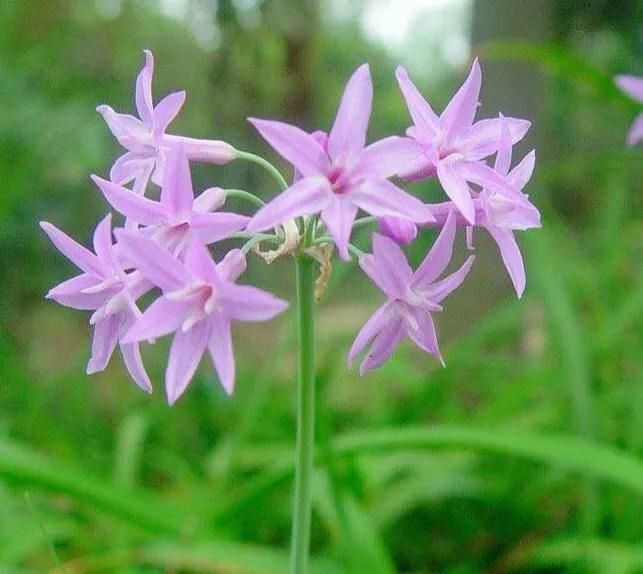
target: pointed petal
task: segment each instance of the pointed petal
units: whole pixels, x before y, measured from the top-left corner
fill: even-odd
[[[379,367],[387,361],[404,337],[405,333],[404,322],[399,318],[389,323],[383,327],[374,339],[368,354],[360,365],[359,371],[362,376],[368,371]]]
[[[499,175],[506,176],[508,173],[511,165],[512,155],[512,143],[508,125],[504,117],[500,113],[500,128],[498,138],[498,149],[494,165],[494,169]]]
[[[154,61],[152,53],[148,50],[144,50],[145,58],[145,64],[137,76],[136,82],[135,99],[137,109],[139,116],[147,126],[151,128],[152,124],[153,103],[152,98],[152,88],[151,88],[154,66]]]
[[[95,230],[93,238],[94,251],[107,270],[110,268],[115,271],[120,269],[119,265],[113,250],[111,224],[111,214],[108,214],[98,225]]]
[[[199,238],[203,243],[208,244],[227,238],[233,233],[244,229],[250,220],[248,216],[227,212],[203,213],[194,211],[191,216],[190,227],[196,231]]]
[[[208,348],[212,361],[220,382],[223,388],[228,395],[232,394],[234,389],[235,375],[235,362],[233,352],[230,323],[228,319],[220,314],[217,314],[212,318],[210,338],[208,342]]]
[[[321,212],[321,218],[327,228],[330,235],[332,236],[341,258],[347,261],[351,258],[348,251],[348,244],[350,239],[352,228],[357,212],[357,208],[351,201],[346,198],[336,196],[332,198],[331,203]]]
[[[381,233],[397,242],[399,244],[409,244],[416,238],[418,230],[416,224],[405,219],[396,217],[384,217],[378,219],[379,228]]]
[[[634,146],[643,139],[643,113],[637,116],[632,125],[628,133],[627,142],[628,146]]]
[[[352,202],[366,212],[377,217],[384,217],[388,216],[399,217],[418,223],[425,223],[435,220],[428,206],[387,180],[383,179],[369,179],[357,188],[349,192],[349,196]]]
[[[615,82],[622,91],[634,99],[639,102],[643,102],[643,77],[641,77],[630,75],[620,75],[615,77]]]
[[[461,162],[456,162],[440,161],[437,166],[437,176],[445,192],[465,218],[471,225],[475,224],[475,212],[474,205],[469,186],[466,180],[460,173],[457,167]]]
[[[160,297],[152,303],[134,323],[125,334],[121,341],[124,344],[145,340],[152,340],[170,333],[179,330],[187,315],[190,309],[190,305],[184,302],[171,300],[164,297]]]
[[[193,274],[197,278],[207,283],[218,285],[221,281],[214,261],[208,249],[201,243],[193,240],[187,248],[185,256],[185,265]]]
[[[139,233],[121,229],[116,231],[119,246],[124,256],[143,276],[166,292],[180,289],[192,279],[192,274],[182,263],[157,243]]]
[[[212,187],[205,190],[196,197],[193,204],[193,210],[204,213],[215,211],[224,206],[226,199],[226,193],[221,187]]]
[[[438,117],[430,106],[429,102],[425,99],[411,80],[407,72],[401,65],[396,70],[396,76],[397,80],[406,102],[407,107],[415,125],[424,137],[421,139],[429,141],[435,138],[438,134],[440,130],[440,122]]]
[[[468,77],[458,91],[453,97],[443,112],[440,117],[441,125],[444,130],[450,134],[454,134],[463,129],[471,127],[479,104],[478,100],[480,92],[482,76],[477,57],[473,63]]]
[[[478,162],[458,161],[453,164],[453,169],[457,171],[459,175],[467,181],[474,183],[480,186],[499,193],[515,201],[524,203],[526,200],[523,194],[508,182],[506,177],[498,173],[482,162]]]
[[[111,294],[103,292],[93,293],[84,293],[83,290],[92,288],[101,283],[102,280],[93,275],[83,273],[72,278],[58,285],[50,290],[46,297],[55,301],[64,306],[80,310],[95,310],[102,306]]]
[[[389,313],[390,304],[386,303],[374,312],[362,327],[356,336],[349,351],[347,358],[348,367],[351,368],[356,357],[361,354],[364,349],[387,323],[391,319]]]
[[[139,344],[137,343],[131,343],[125,344],[121,343],[120,347],[121,355],[128,372],[134,381],[140,388],[151,394],[153,390],[151,382],[143,364]]]
[[[191,161],[215,164],[220,165],[228,163],[237,157],[237,151],[228,143],[218,140],[210,140],[200,139],[164,134],[163,138],[163,142],[171,145],[176,143],[182,145]]]
[[[177,91],[165,96],[156,106],[153,111],[152,117],[154,133],[157,137],[165,132],[168,126],[176,117],[184,103],[186,98],[186,91]]]
[[[346,85],[332,129],[329,133],[328,144],[328,153],[334,162],[348,159],[360,152],[365,146],[367,129],[371,111],[373,92],[373,87],[368,64],[362,64],[353,74]]]
[[[239,249],[233,249],[226,254],[221,262],[217,264],[216,268],[219,275],[223,280],[233,282],[237,280],[240,275],[244,272],[247,266],[246,258],[243,252]]]
[[[531,179],[535,165],[535,158],[536,160],[535,150],[531,150],[521,161],[507,176],[507,182],[518,190],[522,190]]]
[[[161,204],[141,196],[128,189],[109,181],[103,179],[93,174],[91,178],[99,188],[110,205],[115,209],[127,217],[143,225],[153,225],[158,223],[167,217],[167,212],[165,207]]]
[[[311,135],[296,127],[282,122],[249,118],[249,122],[258,130],[261,135],[279,154],[296,167],[299,172],[305,176],[317,175],[326,173],[329,168],[329,160],[325,151]]]
[[[171,347],[166,373],[165,382],[166,394],[170,405],[174,404],[178,398],[182,395],[195,373],[207,344],[209,335],[209,324],[205,321],[201,321],[185,332],[179,330],[174,337]]]
[[[503,229],[495,226],[488,226],[487,230],[498,245],[503,262],[516,291],[518,298],[522,296],[526,283],[526,276],[522,256],[513,232],[507,229]]]
[[[491,155],[497,151],[499,141],[501,120],[497,118],[492,118],[478,121],[470,128],[462,132],[455,137],[454,148],[465,155],[467,160],[478,160],[483,159]],[[510,136],[511,143],[515,144],[524,138],[531,125],[531,121],[510,117],[505,117],[504,120],[507,124]]]
[[[113,314],[108,316],[94,325],[94,332],[92,342],[92,355],[86,369],[87,374],[91,374],[102,371],[105,369],[112,355],[118,340],[118,331],[120,318],[119,314]]]
[[[143,157],[139,154],[129,151],[116,159],[110,170],[110,180],[113,182],[123,186],[133,181],[141,170],[143,164],[145,164],[151,160]]]
[[[319,212],[329,204],[332,196],[332,191],[327,179],[323,177],[305,177],[278,195],[271,201],[257,212],[247,225],[246,230],[253,233],[263,231],[274,227],[290,219],[303,215],[307,215]]]
[[[379,178],[387,178],[400,173],[404,173],[414,168],[419,157],[423,155],[423,146],[411,138],[392,136],[378,141],[366,147],[360,155],[358,163],[351,173],[362,177]]]
[[[103,277],[105,271],[104,267],[95,255],[52,224],[41,220],[40,226],[58,250],[81,270],[99,277]]]
[[[447,217],[446,221],[441,231],[434,244],[427,255],[414,274],[413,281],[414,285],[421,286],[427,286],[444,272],[452,257],[454,244],[456,233],[456,219],[455,212],[451,211]]]
[[[444,361],[439,348],[436,330],[431,314],[425,310],[416,308],[411,311],[417,327],[415,328],[407,323],[406,326],[406,331],[408,335],[418,347],[427,352],[434,355],[444,367]]]
[[[131,151],[144,151],[147,142],[149,138],[149,132],[140,120],[128,114],[123,114],[115,112],[110,106],[102,105],[95,109],[102,115],[110,130],[120,144],[127,149]]]
[[[160,202],[163,206],[168,214],[177,219],[187,218],[191,211],[194,200],[194,196],[189,161],[182,146],[178,145],[171,147],[167,155],[160,198]]]
[[[394,241],[382,235],[375,233],[372,238],[373,248],[372,258],[364,257],[360,259],[360,265],[367,275],[391,298],[401,297],[407,290],[412,280],[412,271],[402,250]]]
[[[236,285],[229,282],[221,285],[219,292],[219,299],[221,303],[221,308],[226,316],[237,320],[251,322],[260,322],[269,320],[285,310],[290,305],[285,301],[268,292],[255,287],[244,285]]]
[[[453,291],[462,284],[475,260],[475,256],[471,255],[459,269],[441,281],[431,284],[428,289],[425,290],[427,297],[434,303],[438,304]]]

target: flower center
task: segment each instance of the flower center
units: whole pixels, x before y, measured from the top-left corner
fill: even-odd
[[[349,178],[346,171],[343,167],[333,167],[327,177],[329,182],[334,193],[339,194],[343,194],[349,191],[350,187],[351,187]]]

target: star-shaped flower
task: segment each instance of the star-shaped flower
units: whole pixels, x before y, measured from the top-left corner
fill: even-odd
[[[360,258],[360,265],[364,271],[387,296],[387,302],[374,313],[358,333],[349,352],[348,359],[349,367],[364,349],[370,345],[369,351],[360,366],[360,375],[382,365],[390,356],[404,337],[408,336],[421,349],[434,355],[443,363],[431,313],[442,310],[441,301],[462,283],[470,269],[475,257],[471,255],[457,271],[443,279],[436,281],[446,268],[452,256],[456,230],[456,219],[453,211],[447,219],[441,232],[429,253],[415,272],[411,269],[401,248],[390,238],[377,234],[373,235],[373,254]]]
[[[475,213],[470,184],[476,184],[520,201],[523,196],[499,174],[481,161],[496,152],[500,130],[499,119],[490,119],[474,122],[482,79],[477,58],[467,79],[451,100],[440,116],[435,113],[428,102],[413,84],[404,68],[398,67],[396,75],[414,125],[407,130],[407,135],[416,142],[417,150],[415,162],[411,168],[398,174],[405,179],[420,179],[437,176],[446,193],[470,224],[475,224]],[[529,121],[513,118],[507,118],[512,143],[520,141],[530,127]]]
[[[151,289],[153,285],[136,271],[126,275],[116,254],[111,238],[111,216],[107,215],[98,226],[94,234],[94,246],[95,254],[76,242],[49,222],[41,222],[40,226],[45,231],[56,248],[83,272],[50,290],[46,296],[62,305],[76,309],[95,311],[90,320],[94,328],[92,355],[87,367],[87,373],[91,374],[105,369],[118,343],[122,356],[128,371],[136,383],[144,390],[151,393],[152,385],[142,363],[138,342],[123,343],[122,337],[140,314],[134,302]]]
[[[117,238],[127,257],[143,275],[162,290],[163,295],[151,304],[129,330],[124,340],[130,342],[152,339],[175,332],[166,372],[165,386],[169,403],[173,404],[185,390],[196,370],[207,347],[222,386],[227,393],[232,393],[234,387],[235,367],[230,329],[232,320],[257,322],[269,320],[287,308],[288,303],[258,288],[233,283],[246,268],[245,256],[239,249],[230,251],[220,263],[215,265],[206,247],[197,241],[192,242],[187,250],[184,262],[178,260],[157,243],[137,232],[120,229]]]
[[[394,216],[403,217],[415,222],[425,222],[432,219],[430,211],[418,200],[387,180],[417,155],[416,146],[407,138],[389,137],[365,147],[366,134],[371,111],[373,93],[369,67],[365,64],[358,68],[348,82],[333,126],[324,145],[320,139],[288,124],[274,121],[250,119],[252,123],[273,148],[293,165],[301,177],[290,187],[257,212],[248,225],[248,231],[257,232],[272,228],[294,217],[319,213],[335,243],[342,258],[349,259],[348,245],[354,220],[359,208],[375,216]]]
[[[639,103],[643,103],[643,77],[628,75],[620,75],[615,77],[615,82],[622,91]],[[634,121],[629,131],[627,139],[628,145],[633,146],[643,139],[643,113],[640,113]]]
[[[167,150],[171,146],[179,144],[183,145],[189,158],[193,160],[219,164],[224,164],[234,159],[236,153],[233,147],[225,142],[195,139],[167,134],[166,130],[171,121],[176,117],[185,100],[186,94],[184,90],[169,94],[154,106],[152,96],[152,82],[154,66],[153,54],[145,49],[145,64],[136,78],[135,101],[139,118],[126,114],[117,113],[109,105],[99,105],[97,109],[120,144],[129,151],[116,160],[110,172],[110,180],[123,185],[135,180],[134,190],[141,194],[144,193],[149,177],[158,185],[162,184]]]
[[[183,251],[194,235],[198,236],[199,240],[207,244],[224,239],[231,234],[244,228],[249,217],[229,212],[211,212],[210,210],[219,207],[225,199],[223,192],[217,188],[206,190],[195,199],[193,190],[189,162],[182,145],[172,147],[168,156],[167,167],[159,201],[155,201],[138,195],[125,187],[93,175],[92,178],[112,207],[136,223],[147,226],[144,231],[177,253]]]

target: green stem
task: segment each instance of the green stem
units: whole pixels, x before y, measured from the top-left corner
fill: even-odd
[[[296,259],[297,291],[297,302],[298,306],[297,319],[299,342],[299,351],[297,409],[296,463],[290,570],[290,574],[306,574],[307,570],[310,539],[311,517],[311,492],[314,463],[315,390],[314,353],[314,304],[315,261],[309,257],[300,254]]]
[[[269,162],[263,158],[249,152],[239,151],[237,149],[237,158],[243,160],[259,165],[267,171],[279,185],[282,190],[287,189],[288,184],[279,171]]]
[[[231,197],[237,197],[245,200],[261,208],[265,203],[262,199],[255,195],[251,193],[244,190],[238,189],[226,189],[225,192],[226,196]]]

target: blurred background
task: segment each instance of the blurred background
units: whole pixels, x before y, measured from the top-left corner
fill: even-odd
[[[529,280],[524,298],[517,302],[493,242],[483,233],[477,234],[477,266],[436,320],[447,368],[405,343],[386,366],[362,379],[345,367],[345,355],[355,333],[380,300],[355,265],[335,264],[328,291],[319,306],[318,465],[314,492],[313,571],[326,574],[565,572],[634,574],[643,571],[643,265],[643,147],[626,149],[626,133],[640,107],[617,91],[611,80],[616,73],[643,74],[643,2],[636,0],[5,0],[0,3],[0,547],[0,573],[80,572],[278,574],[287,571],[295,407],[293,314],[271,323],[236,329],[237,392],[226,398],[207,364],[176,407],[168,408],[161,388],[167,341],[145,350],[145,359],[158,391],[149,398],[129,381],[117,357],[103,374],[84,375],[89,352],[88,316],[43,300],[44,292],[74,272],[38,230],[37,221],[48,219],[85,244],[107,205],[87,177],[93,172],[105,176],[120,150],[95,109],[101,102],[131,113],[134,81],[147,47],[155,53],[154,98],[185,88],[189,97],[172,133],[227,140],[237,147],[265,155],[286,169],[244,120],[249,115],[282,118],[310,130],[330,126],[346,79],[361,62],[370,61],[376,90],[369,139],[400,132],[410,123],[393,75],[397,63],[404,64],[438,111],[465,77],[473,55],[482,58],[483,82],[481,116],[516,115],[534,122],[516,157],[536,147],[539,163],[527,191],[543,214],[543,230],[520,234]],[[216,185],[248,189],[270,198],[274,184],[254,166],[194,167],[195,189]],[[254,258],[244,279],[293,299],[293,270],[290,260],[267,267]],[[442,198],[433,182],[410,186],[427,201]],[[408,256],[418,262],[435,237],[427,231]],[[456,264],[466,255],[461,244]]]

